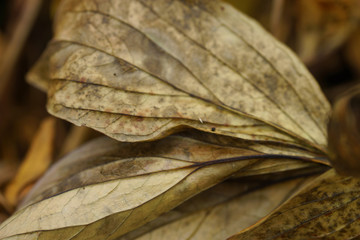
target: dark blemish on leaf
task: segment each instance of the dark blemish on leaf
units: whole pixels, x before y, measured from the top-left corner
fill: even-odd
[[[315,228],[319,231],[326,231],[326,230],[323,225],[319,222],[317,222],[315,226]]]
[[[163,69],[162,65],[158,59],[151,57],[149,57],[144,60],[143,65],[144,65],[146,70],[153,74],[160,75],[161,77],[163,70]]]
[[[213,132],[217,129],[214,127],[210,129],[212,130],[210,131],[214,131]]]
[[[278,89],[278,80],[275,76],[271,74],[266,74],[266,72],[263,76],[265,80],[266,87],[270,92],[271,93],[275,94],[275,93]]]
[[[189,149],[188,148],[184,148],[183,151],[183,152],[186,157],[186,159],[191,160],[191,155],[192,155]]]
[[[163,116],[170,117],[181,117],[177,111],[176,107],[174,106],[169,106],[167,107],[161,111],[161,115]]]
[[[116,59],[118,60],[114,60],[116,61],[114,62],[117,67],[119,73],[122,74],[128,73],[132,73],[138,70],[134,67],[125,61],[121,59]],[[118,75],[116,74],[118,73],[114,73],[114,76]]]
[[[109,22],[109,18],[108,18],[104,16],[102,19],[102,23],[104,24],[108,24]]]
[[[224,11],[225,10],[223,6],[221,6],[221,10]]]

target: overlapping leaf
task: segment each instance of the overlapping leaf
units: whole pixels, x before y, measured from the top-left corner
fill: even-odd
[[[151,239],[173,239],[176,235],[176,239],[193,239],[191,240],[202,239],[222,240],[231,236],[239,230],[245,228],[253,224],[260,219],[285,200],[294,192],[307,183],[311,179],[298,179],[275,185],[246,194],[243,193],[244,189],[250,189],[254,187],[250,185],[243,189],[238,183],[230,182],[226,182],[218,185],[184,203],[172,211],[157,219],[141,228],[127,234],[118,240],[125,240],[136,239],[140,240]],[[250,213],[249,209],[254,209]]]
[[[84,125],[98,130],[119,141],[133,143],[121,143],[108,139],[97,140],[58,162],[31,192],[19,211],[0,227],[0,239],[116,239],[122,235],[129,236],[140,227],[199,193],[230,177],[273,179],[326,170],[326,127],[329,105],[315,81],[294,54],[264,31],[257,23],[218,0],[125,0],[109,1],[91,0],[87,1],[63,0],[55,25],[55,35],[47,50],[29,75],[29,80],[48,92],[48,109],[50,113],[79,125]],[[159,139],[190,127],[190,132],[160,140]],[[202,213],[193,215],[196,223],[207,210],[201,209]],[[173,223],[175,227],[187,219],[179,219]],[[163,230],[152,228],[150,235]],[[156,140],[151,142],[135,143],[133,142]]]
[[[265,155],[259,151],[243,148],[212,144],[186,137],[174,136],[160,141],[145,143],[122,143],[106,138],[102,138],[92,142],[57,163],[32,190],[19,211],[0,226],[0,239],[24,239],[28,238],[50,239],[113,239],[139,227],[173,208],[193,196],[237,173],[237,177],[270,173],[275,173],[273,168],[269,168],[270,172],[263,168],[268,167],[267,160],[274,166],[284,160],[287,166],[282,169],[310,169],[316,167],[315,163],[302,161],[306,158],[288,160],[284,159],[273,161],[277,156]],[[245,170],[251,169],[250,173]]]
[[[359,198],[359,179],[348,177],[342,177],[336,174],[334,170],[329,170],[313,182],[313,183],[303,190],[295,197],[280,207],[261,222],[249,229],[231,238],[232,240],[239,239],[259,239],[263,240],[272,239],[336,239],[358,239],[360,235],[359,212],[359,207],[360,203]]]
[[[360,85],[358,85],[342,96],[335,104],[332,115],[330,119],[328,127],[329,135],[329,154],[332,165],[342,174],[359,177],[360,175],[360,147],[359,149],[360,141]]]
[[[49,90],[48,108],[51,113],[79,125],[87,125],[121,141],[142,141],[160,138],[187,127],[195,128],[204,131],[246,139],[283,142],[314,147],[323,150],[326,144],[326,121],[328,116],[329,106],[315,81],[293,53],[270,36],[257,24],[222,1],[166,1],[162,0],[150,1],[143,0],[125,1],[79,1],[65,0],[55,25],[55,36],[43,58],[29,75],[30,81]]]

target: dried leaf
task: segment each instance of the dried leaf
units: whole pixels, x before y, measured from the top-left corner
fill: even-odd
[[[264,185],[265,184],[260,182],[252,183],[229,180],[225,181],[225,182],[218,184],[211,188],[193,197],[172,210],[160,216],[154,220],[133,231],[130,232],[120,237],[118,240],[126,240],[135,239],[157,229],[162,228],[162,226],[177,222],[190,216],[196,214],[201,211],[211,209],[221,204],[225,204],[232,199],[238,197],[247,193],[251,191],[255,190]]]
[[[140,141],[157,139],[188,127],[207,132],[254,140],[283,142],[324,151],[326,144],[326,121],[328,117],[329,105],[316,82],[294,54],[264,31],[259,25],[227,4],[220,1],[185,1],[145,0],[104,2],[99,0],[87,1],[63,1],[55,26],[55,36],[47,51],[28,77],[30,81],[49,91],[48,111],[55,115],[77,124],[89,126],[121,141]]]
[[[21,51],[25,44],[39,11],[42,1],[40,0],[32,0],[22,3],[21,5],[15,26],[12,26],[11,36],[7,39],[6,43],[6,47],[2,48],[0,63],[0,74],[1,78],[0,85],[0,96],[2,99],[5,94],[7,89],[7,85],[9,85],[12,75],[16,68],[16,63],[19,58]]]
[[[331,119],[330,120],[328,128],[329,136],[329,154],[331,162],[336,169],[340,173],[358,177],[360,177],[360,100],[360,85],[358,85],[350,90],[335,103]]]
[[[80,146],[88,140],[91,139],[91,135],[95,132],[88,128],[84,127],[78,127],[74,125],[73,125],[70,130],[63,144],[59,156],[63,156],[68,153]]]
[[[19,199],[19,195],[23,188],[37,180],[40,176],[41,177],[50,165],[52,161],[53,147],[53,143],[55,131],[55,118],[49,117],[43,120],[33,140],[32,144],[29,149],[26,156],[14,178],[7,186],[5,192],[5,196],[8,201],[12,206],[16,206]]]
[[[360,40],[360,28],[359,26],[349,40],[346,46],[346,52],[347,61],[351,67],[355,70],[358,76],[360,75],[360,49],[358,48],[358,44]]]
[[[358,209],[360,204],[359,197],[359,179],[348,177],[342,177],[336,174],[334,170],[330,170],[318,178],[293,198],[288,201],[259,223],[231,238],[232,240],[239,239],[260,239],[262,240],[271,239],[356,239],[360,237],[359,213]]]
[[[55,35],[47,50],[28,76],[29,80],[48,92],[48,112],[77,124],[91,127],[117,140],[134,143],[121,143],[105,138],[93,142],[59,161],[31,191],[17,213],[0,226],[0,239],[116,239],[141,227],[199,193],[229,178],[280,178],[326,170],[326,122],[328,117],[329,105],[316,82],[294,54],[264,31],[259,25],[227,4],[217,0],[175,1],[160,0],[106,1],[95,0],[87,1],[63,0],[59,9],[55,25]],[[156,141],[137,143],[133,142],[156,140],[188,127],[191,131]],[[232,223],[230,232],[234,233],[236,224]],[[204,221],[196,233],[201,233]],[[182,224],[183,218],[173,224]],[[203,215],[208,210],[200,209]],[[198,220],[200,215],[191,215]]]
[[[288,168],[293,163],[299,169],[318,165],[305,157],[298,157],[274,155],[268,155],[246,148],[212,144],[186,137],[174,136],[158,141],[145,143],[122,143],[106,138],[96,140],[69,155],[54,165],[30,192],[18,212],[0,226],[0,239],[24,239],[28,238],[49,239],[113,239],[139,227],[170,210],[191,197],[224,180],[234,174],[248,176],[247,169],[252,168],[252,175],[268,173],[263,166],[267,161],[287,159],[293,160],[287,163]]]
[[[317,58],[326,56],[345,42],[354,31],[358,25],[360,17],[360,10],[359,12],[360,2],[357,0],[340,0],[336,1],[330,0],[299,0],[296,5],[297,12],[296,14],[298,19],[297,24],[297,38],[296,45],[299,56],[303,61],[308,62],[314,61]]]
[[[170,219],[160,227],[153,229],[147,233],[137,238],[133,238],[125,236],[118,240],[125,240],[136,239],[140,240],[153,239],[173,239],[175,235],[178,240],[184,239],[201,240],[203,239],[222,240],[233,235],[241,229],[245,228],[255,223],[284,201],[295,191],[309,181],[302,179],[295,180],[273,185],[269,187],[255,191],[245,195],[240,193],[231,195],[228,193],[224,196],[218,193],[217,198],[223,199],[221,203],[214,206],[203,209],[194,209],[191,213],[173,221]],[[208,201],[208,195],[200,196],[202,204]],[[191,201],[183,204],[183,208],[192,203]],[[177,211],[181,213],[181,208]],[[251,213],[248,209],[252,209]]]
[[[15,176],[17,168],[18,168],[17,164],[11,161],[7,160],[8,161],[1,160],[0,163],[0,188],[4,188],[5,185]]]
[[[13,206],[10,205],[7,200],[4,196],[2,192],[0,192],[0,224],[6,220],[11,214],[12,211],[13,213]]]

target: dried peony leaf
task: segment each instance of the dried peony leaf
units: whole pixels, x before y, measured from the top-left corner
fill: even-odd
[[[236,173],[237,177],[250,175],[277,174],[272,167],[266,172],[267,162],[275,160],[280,163],[278,173],[295,168],[299,170],[318,167],[318,163],[313,163],[311,158],[276,155],[269,155],[243,147],[236,147],[209,143],[182,136],[172,136],[162,140],[145,143],[123,143],[107,138],[100,138],[75,151],[54,165],[30,192],[18,211],[0,226],[0,239],[70,239],[115,239],[143,225],[175,207],[193,196],[211,187]],[[280,164],[284,159],[287,163],[286,166]],[[246,171],[251,168],[251,172]]]
[[[0,226],[0,239],[116,239],[130,234],[199,193],[229,178],[275,180],[328,170],[326,125],[330,108],[317,83],[293,53],[263,30],[259,25],[224,2],[217,0],[135,0],[129,1],[63,0],[55,22],[55,34],[46,51],[28,76],[29,81],[48,92],[48,112],[73,123],[93,128],[121,142],[104,138],[93,142],[60,160],[32,190],[17,213]],[[180,135],[163,138],[181,130]],[[235,225],[231,225],[232,230],[230,235],[234,233]]]
[[[329,138],[329,154],[332,165],[334,166],[339,173],[353,176],[360,177],[360,100],[360,85],[359,85],[350,90],[335,103],[334,109],[328,126]]]
[[[49,98],[48,109],[50,113],[79,125],[85,125],[100,131],[118,140],[132,142],[158,139],[185,128],[195,128],[202,131],[252,140],[280,142],[325,151],[326,141],[326,122],[328,117],[329,105],[316,82],[293,53],[263,30],[259,25],[227,4],[220,1],[172,1],[158,0],[110,1],[104,2],[99,0],[85,1],[65,0],[58,14],[55,29],[55,36],[41,59],[28,76],[30,81],[48,91]]]
[[[343,45],[354,32],[359,25],[358,23],[360,18],[360,2],[357,0],[341,0],[337,1],[327,0],[302,0],[294,2],[295,6],[292,8],[296,10],[292,13],[297,16],[296,29],[295,35],[297,36],[295,40],[296,50],[302,60],[307,63],[311,63],[326,57],[332,52]]]
[[[343,177],[336,174],[334,170],[330,170],[317,178],[304,189],[299,192],[295,197],[289,200],[268,216],[253,226],[230,238],[231,240],[254,239],[315,239],[358,239],[360,226],[358,220],[359,216],[358,208],[359,204],[359,179],[348,177]]]
[[[306,179],[298,179],[274,185],[245,194],[238,191],[241,185],[227,182],[221,184],[193,198],[161,217],[148,224],[145,235],[140,233],[146,229],[140,228],[122,237],[118,240],[127,240],[134,239],[138,240],[159,239],[172,239],[175,235],[178,240],[184,239],[201,240],[203,239],[222,240],[233,235],[241,229],[245,228],[255,223],[279,205],[300,188],[310,181],[313,177]],[[213,197],[220,203],[213,206],[202,207]],[[254,209],[250,212],[249,213],[249,209]],[[174,215],[178,216],[176,219]]]
[[[47,117],[42,121],[40,126],[33,140],[30,148],[28,151],[26,156],[16,174],[9,184],[6,187],[5,192],[5,196],[7,200],[13,207],[16,206],[20,199],[20,195],[21,191],[25,189],[25,187],[33,183],[43,175],[51,164],[53,157],[53,153],[55,133],[55,127],[56,119],[52,117]]]

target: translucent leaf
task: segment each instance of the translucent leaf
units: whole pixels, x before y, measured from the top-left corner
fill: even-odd
[[[74,152],[55,164],[38,183],[28,195],[20,209],[10,218],[0,226],[0,239],[7,239],[26,239],[26,237],[44,239],[113,239],[141,226],[170,210],[195,195],[236,174],[238,178],[242,176],[272,174],[277,175],[273,168],[266,169],[268,160],[273,167],[276,159],[280,164],[278,172],[282,172],[291,169],[310,169],[317,168],[318,164],[311,162],[311,158],[276,155],[269,155],[243,147],[235,147],[208,143],[186,137],[173,136],[159,141],[144,143],[122,143],[106,138],[101,138],[90,143]],[[283,159],[287,164],[281,167]]]

